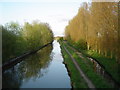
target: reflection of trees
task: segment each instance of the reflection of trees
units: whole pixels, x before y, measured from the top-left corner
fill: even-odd
[[[49,47],[46,47],[39,51],[37,52],[39,53],[35,54],[28,58],[27,59],[24,63],[23,61],[21,65],[20,63],[19,70],[23,75],[23,78],[26,79],[28,79],[32,77],[36,78],[37,77],[41,77],[39,76],[43,74],[40,74],[40,70],[44,68],[48,67],[49,63],[51,59],[50,60],[50,55],[52,47],[51,46],[47,46]]]
[[[2,87],[5,88],[18,88],[21,84],[21,76],[17,73],[18,72],[12,69],[10,69],[10,70],[4,73],[2,79]]]
[[[23,79],[27,81],[28,80],[32,77],[34,79],[38,78],[39,77],[43,76],[43,72],[42,74],[41,69],[44,69],[48,67],[51,60],[51,59],[50,55],[53,47],[50,45],[42,49],[35,54],[31,55],[30,57],[26,58],[27,59],[23,61],[18,65],[19,66],[14,68],[16,69],[11,70],[11,72],[6,73],[2,76],[4,76],[3,79],[3,87],[20,87],[21,80],[23,80]],[[14,73],[12,72],[13,70],[14,72]]]

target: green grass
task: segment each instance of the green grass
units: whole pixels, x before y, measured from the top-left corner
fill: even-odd
[[[93,83],[96,87],[97,88],[110,88],[113,86],[109,85],[109,82],[108,82],[101,76],[95,72],[94,71],[92,63],[84,56],[85,59],[84,60],[79,57],[76,53],[67,46],[67,44],[64,44],[69,51],[76,60],[83,71]]]
[[[84,51],[85,54],[91,56],[96,59],[97,59],[97,61],[105,67],[106,71],[107,71],[111,74],[114,79],[120,83],[120,74],[118,73],[119,69],[120,69],[118,64],[115,59],[116,58],[113,58],[111,59],[97,53],[98,52],[89,51],[91,50],[87,51]]]
[[[61,45],[61,49],[64,60],[64,62],[67,66],[67,68],[69,71],[72,84],[73,88],[88,88],[87,84],[86,83],[83,79],[78,72],[78,71],[74,65],[70,57],[66,52],[64,49],[62,43]]]
[[[120,65],[117,63],[115,58],[112,58],[112,59],[99,54],[97,52],[90,50],[81,50],[76,47],[73,46],[75,45],[71,45],[69,42],[69,45],[75,48],[77,49],[75,50],[77,50],[83,53],[85,57],[86,55],[94,58],[98,61],[98,62],[104,66],[106,71],[110,73],[115,80],[120,83]]]

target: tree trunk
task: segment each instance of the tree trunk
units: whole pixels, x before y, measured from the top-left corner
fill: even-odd
[[[90,49],[90,47],[88,43],[87,48],[89,51]]]
[[[99,48],[99,54],[101,54],[101,50]]]

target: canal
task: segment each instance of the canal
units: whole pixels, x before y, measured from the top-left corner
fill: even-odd
[[[36,53],[32,55],[29,56],[23,60],[22,61],[11,68],[10,68],[4,72],[3,71],[2,82],[2,87],[5,88],[71,88],[71,84],[69,75],[68,74],[67,70],[64,64],[63,63],[63,58],[61,52],[60,46],[58,42],[55,40],[53,43],[53,45],[50,45],[40,50]]]

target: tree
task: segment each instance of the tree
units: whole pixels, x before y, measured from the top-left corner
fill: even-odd
[[[120,51],[119,48],[119,27],[118,19],[119,13],[118,6],[119,6],[117,2],[93,2],[91,3],[83,3],[80,8],[79,7],[78,13],[69,23],[65,30],[65,35],[66,39],[70,39],[74,42],[78,44],[77,45],[81,46],[79,41],[82,40],[84,40],[87,44],[87,48],[97,52],[100,54],[105,55],[107,57],[113,58],[114,57],[119,57],[118,52]]]

